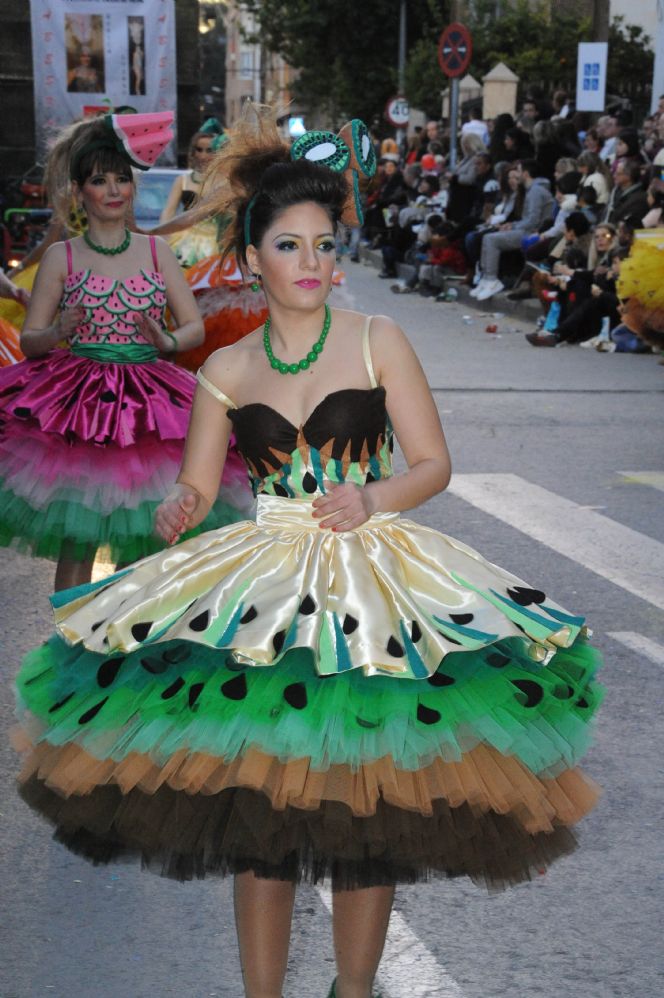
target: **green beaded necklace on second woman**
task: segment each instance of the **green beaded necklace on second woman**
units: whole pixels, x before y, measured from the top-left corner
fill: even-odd
[[[323,351],[325,342],[331,325],[331,310],[326,302],[325,307],[325,316],[321,334],[305,357],[298,362],[289,364],[278,359],[272,351],[269,334],[271,326],[271,319],[268,315],[264,325],[263,341],[265,352],[272,368],[283,374],[297,374],[309,368],[310,364],[315,362]]]

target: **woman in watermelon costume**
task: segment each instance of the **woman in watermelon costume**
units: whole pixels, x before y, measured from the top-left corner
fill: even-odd
[[[53,158],[67,160],[72,191],[87,214],[88,226],[84,236],[50,246],[42,261],[21,336],[21,346],[28,360],[0,370],[0,543],[57,560],[56,589],[89,581],[96,549],[104,549],[113,561],[127,563],[161,548],[153,532],[153,515],[166,485],[175,479],[181,458],[195,384],[194,377],[158,356],[194,346],[202,339],[202,324],[192,295],[170,250],[162,241],[129,232],[126,223],[134,192],[131,165],[146,169],[171,139],[171,114],[112,115],[78,124],[54,150]],[[236,501],[215,503],[207,525],[233,522],[241,514],[244,474],[236,460],[226,475],[225,484],[235,487]],[[164,330],[163,319],[167,302],[178,327],[171,333]],[[58,345],[68,340],[70,350]]]
[[[444,489],[450,476],[449,459],[437,412],[419,363],[400,329],[389,319],[329,308],[337,223],[358,221],[357,174],[371,175],[376,162],[368,132],[356,119],[340,133],[307,133],[289,149],[268,119],[240,123],[217,167],[226,182],[219,209],[233,212],[226,243],[262,282],[271,312],[266,326],[207,360],[199,379],[180,482],[157,512],[157,528],[169,542],[205,519],[232,430],[258,496],[257,520],[224,527],[148,558],[106,580],[54,597],[57,635],[27,657],[17,680],[26,762],[20,778],[23,797],[56,825],[58,840],[97,863],[137,853],[151,869],[184,880],[212,873],[236,875],[236,915],[247,996],[282,994],[295,884],[300,878],[332,880],[338,977],[330,993],[338,998],[368,998],[383,946],[395,883],[464,875],[493,889],[519,883],[575,847],[570,827],[593,806],[598,791],[577,767],[601,696],[594,677],[598,662],[579,617],[562,609],[550,596],[487,561],[464,544],[399,516]],[[409,468],[394,476],[390,458],[395,431]]]
[[[15,363],[24,358],[20,348],[20,334],[18,328],[0,316],[0,368]],[[9,300],[16,303],[23,311],[30,300],[30,293],[24,289],[16,286],[0,269],[0,300]]]

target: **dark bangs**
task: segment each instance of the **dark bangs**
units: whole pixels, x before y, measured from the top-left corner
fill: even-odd
[[[128,157],[114,147],[103,146],[96,148],[92,148],[83,154],[77,164],[75,174],[72,178],[81,186],[91,176],[98,173],[104,173],[127,174],[133,178],[131,163]]]

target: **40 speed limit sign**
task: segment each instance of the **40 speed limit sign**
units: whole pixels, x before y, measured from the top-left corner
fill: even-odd
[[[408,124],[410,111],[408,101],[403,97],[396,96],[392,98],[387,102],[385,110],[385,116],[387,120],[393,127],[400,128],[404,127]]]

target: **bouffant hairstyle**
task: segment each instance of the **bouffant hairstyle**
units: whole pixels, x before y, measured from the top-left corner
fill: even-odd
[[[313,201],[326,212],[334,226],[338,224],[349,194],[349,187],[344,175],[305,159],[291,160],[290,145],[279,135],[274,110],[248,104],[241,119],[230,131],[229,140],[215,158],[204,180],[199,211],[209,215],[210,211],[229,220],[219,245],[223,257],[234,251],[245,266],[247,245],[259,246],[266,231],[283,211],[297,204]]]
[[[61,222],[66,223],[69,215],[73,180],[80,188],[94,172],[126,173],[133,178],[132,166],[128,157],[112,144],[108,127],[103,117],[75,122],[61,130],[49,153],[45,171],[45,181],[49,202],[53,207],[55,215]]]

